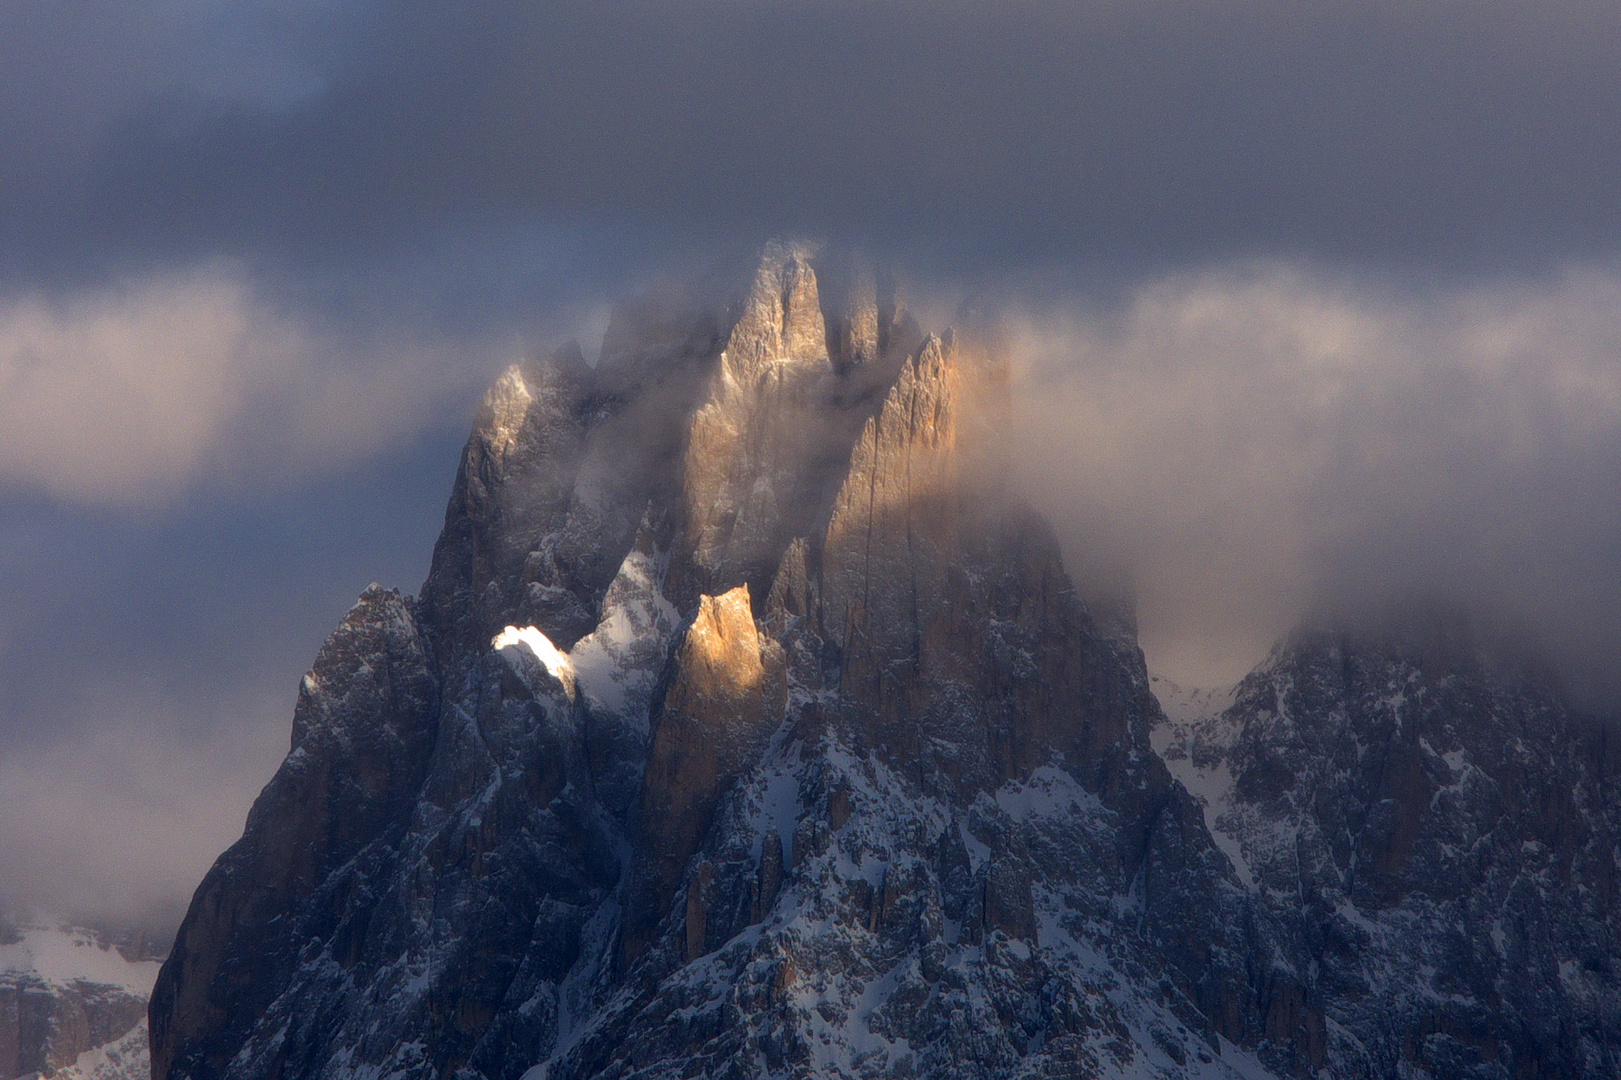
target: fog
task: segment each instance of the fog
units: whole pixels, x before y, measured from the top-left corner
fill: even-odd
[[[1252,262],[1185,272],[1146,282],[1106,307],[1056,304],[1014,318],[1012,336],[1022,381],[1020,435],[1029,495],[1055,522],[1076,573],[1101,588],[1113,583],[1134,593],[1149,662],[1172,678],[1197,685],[1233,682],[1306,613],[1321,619],[1351,603],[1365,608],[1419,593],[1519,625],[1553,656],[1575,690],[1590,700],[1621,691],[1621,365],[1621,276],[1611,267],[1581,265],[1537,279],[1422,288],[1286,263]]]

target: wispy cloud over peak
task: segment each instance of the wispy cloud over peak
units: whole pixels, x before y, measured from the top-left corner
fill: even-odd
[[[1310,606],[1424,588],[1509,613],[1540,633],[1580,681],[1614,682],[1621,656],[1609,643],[1621,632],[1621,553],[1616,549],[1621,503],[1613,478],[1621,475],[1621,270],[1589,263],[1536,280],[1411,289],[1294,264],[1271,262],[1219,266],[1148,281],[1112,312],[1081,314],[1061,306],[1024,321],[1015,337],[1022,360],[1032,490],[1059,522],[1084,573],[1128,572],[1141,605],[1145,642],[1162,665],[1193,681],[1235,677]]]
[[[525,345],[508,326],[459,340],[422,327],[340,329],[309,311],[295,310],[264,297],[241,268],[219,262],[178,273],[161,273],[56,297],[35,291],[0,303],[0,480],[72,501],[116,505],[159,505],[200,482],[284,483],[328,475],[417,433],[445,410],[457,411],[501,358],[518,356]]]

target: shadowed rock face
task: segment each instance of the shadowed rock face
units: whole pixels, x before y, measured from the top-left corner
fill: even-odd
[[[1226,765],[1233,787],[1215,826],[1235,844],[1258,890],[1285,919],[1309,979],[1306,993],[1331,1022],[1327,1054],[1380,1073],[1405,1068],[1449,1076],[1502,1067],[1545,1078],[1607,1075],[1619,1067],[1613,1044],[1618,1002],[1611,962],[1621,918],[1615,906],[1621,819],[1615,745],[1605,730],[1570,713],[1547,682],[1474,646],[1461,619],[1416,633],[1301,632],[1239,686],[1234,706],[1210,724],[1197,756],[1206,768]],[[1394,1025],[1405,1031],[1399,1046],[1374,1037]]]
[[[500,377],[486,395],[464,452],[421,603],[425,623],[431,626],[442,659],[467,654],[506,624],[538,624],[562,638],[582,636],[595,623],[578,598],[560,584],[542,578],[530,559],[543,538],[558,532],[566,519],[574,482],[585,448],[590,373],[577,349],[564,350],[548,360],[515,365]]]
[[[252,809],[243,838],[222,856],[200,886],[153,992],[153,1075],[226,1076],[232,1056],[299,971],[311,936],[344,920],[348,888],[338,883],[353,874],[352,859],[395,847],[408,826],[429,766],[438,726],[439,689],[412,603],[396,592],[372,586],[329,638],[300,687],[290,755]]]
[[[1006,365],[953,332],[927,337],[859,271],[823,291],[808,250],[772,244],[733,317],[678,312],[650,301],[617,311],[596,371],[567,354],[508,372],[491,392],[468,444],[422,601],[373,588],[328,642],[299,695],[293,751],[196,897],[151,1005],[156,1078],[525,1077],[845,1077],[1605,1076],[1617,1018],[1609,913],[1616,883],[1611,753],[1543,691],[1506,689],[1489,674],[1424,674],[1423,693],[1389,705],[1391,668],[1305,641],[1246,683],[1232,712],[1171,762],[1201,794],[1189,794],[1150,745],[1167,730],[1129,626],[1098,619],[1078,597],[1047,528],[1009,495],[996,445],[1006,413]],[[1191,761],[1232,780],[1216,803]],[[1407,955],[1426,958],[1418,976],[1391,975]],[[1533,973],[1520,988],[1503,983],[1509,962]],[[1517,912],[1513,930],[1471,903]],[[1382,1012],[1382,993],[1399,985],[1405,1005]]]

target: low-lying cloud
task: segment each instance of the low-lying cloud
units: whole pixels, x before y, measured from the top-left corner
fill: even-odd
[[[246,274],[217,266],[57,301],[14,300],[0,309],[0,365],[13,392],[1,397],[0,477],[54,495],[48,512],[15,516],[0,534],[6,750],[0,757],[0,879],[13,899],[123,919],[173,916],[214,856],[236,837],[249,803],[284,751],[294,684],[322,637],[368,579],[412,588],[424,573],[471,398],[519,337],[557,341],[593,304],[559,305],[546,336],[497,316],[479,334],[430,332],[386,318],[351,320],[341,333],[317,305],[278,302]],[[1151,665],[1189,683],[1237,678],[1313,604],[1430,591],[1525,621],[1588,695],[1621,693],[1621,325],[1621,270],[1590,264],[1538,279],[1433,286],[1286,262],[1231,262],[1147,280],[1106,304],[1079,292],[1016,309],[1008,337],[1018,366],[1018,453],[1035,502],[1053,519],[1077,577],[1094,588],[1130,583]],[[444,420],[451,400],[457,428],[375,475],[362,475]],[[944,285],[919,298],[933,325],[947,320]],[[202,500],[176,497],[215,484]]]
[[[72,731],[71,737],[27,743],[0,756],[0,875],[7,901],[44,912],[165,930],[175,926],[190,894],[216,856],[240,836],[249,804],[286,750],[286,725],[266,723],[266,714],[285,712],[285,702],[268,700],[197,732],[193,718],[178,714],[190,705],[128,682],[101,688],[96,724]]]
[[[1427,588],[1521,615],[1592,693],[1621,686],[1621,271],[1600,261],[1621,248],[1620,42],[1610,6],[1594,3],[1221,2],[630,0],[481,0],[453,6],[417,0],[89,0],[0,7],[0,721],[0,889],[131,912],[188,894],[275,763],[301,666],[365,581],[420,582],[473,400],[506,361],[602,324],[600,300],[786,230],[864,246],[927,274],[920,307],[1019,274],[1068,299],[1025,305],[1015,328],[1028,478],[1083,580],[1133,584],[1151,662],[1191,682],[1235,677],[1314,602]],[[1422,275],[1474,275],[1475,284],[1427,284]]]
[[[1028,479],[1039,503],[1052,515],[1083,577],[1125,573],[1134,589],[1150,662],[1189,682],[1220,682],[1237,677],[1307,610],[1325,604],[1374,603],[1418,590],[1524,622],[1588,692],[1621,690],[1621,435],[1621,273],[1610,267],[1582,267],[1534,281],[1429,287],[1341,275],[1293,264],[1249,263],[1175,274],[1144,284],[1106,312],[1053,305],[1016,323]]]
[[[246,273],[219,265],[53,296],[36,292],[0,302],[0,481],[78,502],[119,505],[161,504],[199,481],[284,484],[333,473],[417,433],[444,411],[463,407],[493,366],[522,354],[523,341],[506,327],[461,341],[417,326],[358,333],[262,296]]]

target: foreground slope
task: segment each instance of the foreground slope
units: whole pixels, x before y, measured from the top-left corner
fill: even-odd
[[[244,836],[203,880],[152,998],[153,1069],[158,1078],[272,1077],[1099,1076],[1369,1075],[1403,1047],[1408,1028],[1368,1033],[1335,1014],[1294,909],[1255,886],[1255,869],[1151,748],[1160,711],[1130,629],[1096,618],[1074,590],[1046,527],[1010,497],[997,444],[1006,412],[1007,371],[991,350],[953,333],[927,337],[868,274],[821,281],[806,251],[770,245],[743,302],[729,314],[674,313],[647,302],[618,310],[595,370],[570,351],[512,369],[493,386],[467,446],[421,600],[372,587],[328,641],[300,690],[291,753],[254,808]],[[1355,1061],[1339,1057],[1345,1030],[1373,1048]]]

